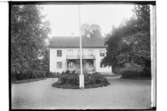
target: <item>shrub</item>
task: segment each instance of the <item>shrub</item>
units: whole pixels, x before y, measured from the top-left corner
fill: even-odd
[[[122,72],[122,78],[129,78],[138,79],[145,78],[150,79],[151,77],[151,76],[150,72],[146,72],[142,71],[141,72],[133,71],[124,71],[126,72]]]
[[[42,71],[32,70],[33,71],[29,71],[22,73],[12,73],[11,76],[11,81],[24,80],[33,79],[37,79],[46,78],[48,76],[46,71]]]
[[[113,70],[114,72],[122,75],[122,78],[131,78],[138,79],[143,78],[141,79],[145,78],[150,79],[151,77],[151,68],[144,67],[140,65],[133,63],[126,63],[121,67],[114,67]]]
[[[50,78],[54,78],[59,77],[60,73],[48,72],[46,73],[46,77]]]
[[[56,82],[52,85],[53,87],[64,88],[79,88],[79,74],[78,74],[74,72],[70,73],[71,72],[65,72],[64,74],[63,72],[61,76],[60,74],[60,76],[57,82]],[[109,83],[105,77],[104,79],[104,76],[98,73],[93,73],[95,74],[85,74],[84,77],[85,88],[92,88],[105,86],[109,85]]]

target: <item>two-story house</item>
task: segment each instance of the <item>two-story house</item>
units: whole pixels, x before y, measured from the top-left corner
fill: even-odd
[[[80,51],[79,44],[80,38],[78,37],[52,37],[54,38],[50,39],[50,72],[56,72],[61,73],[61,72],[69,70],[70,71],[74,71],[79,72],[80,70]],[[104,44],[104,38],[90,38],[82,37],[82,51],[83,71],[86,72],[92,72],[94,71],[99,72],[112,74],[112,68],[110,67],[105,67],[100,65],[101,61],[106,55],[106,48]]]

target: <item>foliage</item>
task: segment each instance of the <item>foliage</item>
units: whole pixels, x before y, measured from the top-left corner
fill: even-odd
[[[62,74],[61,74],[57,82],[56,82],[52,85],[53,87],[64,88],[73,88],[71,89],[75,88],[73,89],[79,88],[79,74],[74,72],[70,73],[71,72],[66,72]],[[105,77],[104,79],[104,76],[98,73],[93,73],[95,74],[85,74],[84,76],[85,88],[92,88],[105,86],[109,85],[109,83]]]
[[[101,38],[102,37],[101,30],[100,26],[96,24],[90,24],[92,25],[87,24],[83,24],[81,27],[81,31],[83,36],[86,37],[90,38],[88,37],[97,38]]]
[[[13,73],[11,76],[11,81],[13,82],[25,80],[33,80],[38,79],[51,78],[55,78],[59,77],[60,74],[58,73],[54,73],[42,70],[32,70],[30,71],[25,72],[27,73],[18,74],[20,73],[16,74],[18,73]]]
[[[46,46],[44,41],[46,38],[49,31],[48,26],[42,22],[42,17],[40,14],[39,7],[35,5],[11,5],[11,33],[11,42],[10,40],[11,46],[11,73],[14,74],[23,74],[31,72],[29,71],[44,69],[42,70],[47,70],[48,68],[47,64],[48,65],[47,61],[48,57],[47,58],[48,53],[47,46]]]
[[[142,31],[150,32],[150,10],[149,5],[137,5],[134,10],[135,13],[137,17],[138,21],[137,25],[138,25],[139,30]]]
[[[150,13],[149,6],[147,5],[140,5],[136,6],[134,11],[136,15],[137,19],[133,18],[127,21],[125,25],[113,29],[112,34],[108,34],[108,40],[106,41],[107,49],[107,56],[103,59],[101,64],[106,65],[112,65],[113,67],[122,66],[126,63],[136,63],[143,66],[145,68],[143,69],[149,71],[151,67],[150,50]]]
[[[135,79],[148,78],[148,80],[151,76],[150,72],[145,71],[145,72],[129,71],[126,71],[122,72],[122,78],[129,78],[127,79],[131,78]]]
[[[106,40],[107,50],[107,56],[103,59],[102,64],[107,65],[113,65],[111,66],[121,65],[122,63],[127,61],[129,56],[131,55],[128,55],[132,53],[129,53],[130,49],[131,49],[131,45],[129,39],[128,41],[125,39],[124,38],[130,35],[134,32],[137,32],[137,29],[135,28],[136,20],[134,19],[131,20],[126,23],[127,24],[118,28],[116,28],[112,31],[112,35],[110,36],[109,34],[109,37],[107,41]],[[119,60],[123,59],[122,60],[122,61]]]
[[[45,71],[28,71],[30,72],[27,71],[26,73],[18,74],[14,73],[13,75],[12,73],[12,81],[26,80],[35,79],[46,78],[47,74]]]
[[[109,83],[106,78],[104,78],[104,76],[98,73],[88,74],[85,76],[85,85],[86,87],[92,87],[94,85],[95,86],[97,85],[98,87],[105,86],[109,85]],[[99,86],[98,85],[99,85]]]

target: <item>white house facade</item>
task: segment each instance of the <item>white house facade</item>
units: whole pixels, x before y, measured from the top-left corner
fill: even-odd
[[[79,37],[56,37],[50,40],[50,72],[63,73],[61,72],[69,71],[73,71],[80,72],[80,56],[79,41]],[[94,39],[86,38],[81,41],[83,41],[82,45],[83,44],[82,54],[83,68],[84,73],[99,72],[103,73],[107,73],[112,74],[112,67],[105,67],[100,65],[102,60],[106,55],[106,49],[104,45],[104,40],[102,39]]]

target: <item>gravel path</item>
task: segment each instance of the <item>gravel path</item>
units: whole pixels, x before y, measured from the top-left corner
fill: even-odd
[[[71,109],[69,108],[76,109],[128,109],[142,109],[149,108],[151,103],[150,101],[151,99],[151,85],[150,80],[133,80],[113,78],[109,80],[111,84],[110,86],[104,87],[88,89],[61,89],[52,87],[51,84],[55,82],[57,80],[55,79],[48,79],[34,82],[18,84],[12,84],[12,109],[68,109],[66,108]]]

